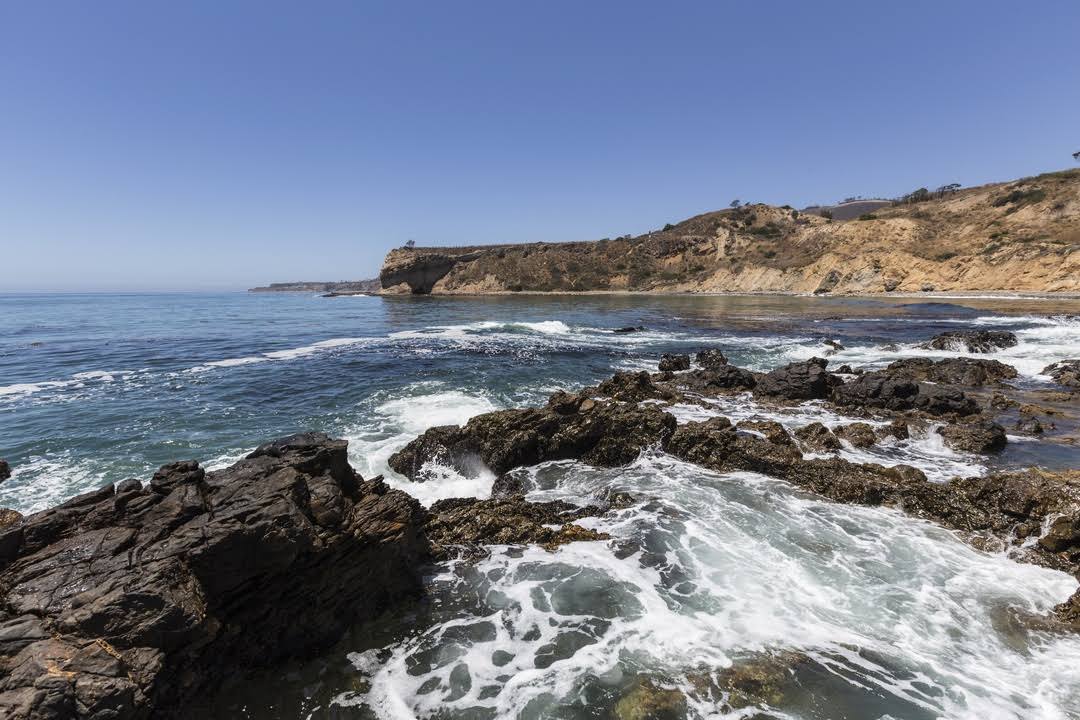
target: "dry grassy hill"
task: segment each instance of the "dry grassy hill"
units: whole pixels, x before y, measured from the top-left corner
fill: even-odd
[[[896,291],[1007,291],[1080,292],[1080,170],[1070,170],[966,189],[936,199],[882,208],[854,220],[836,221],[784,207],[759,204],[703,214],[646,235],[586,242],[435,248],[395,249],[387,255],[380,278],[385,292],[460,294],[523,292],[641,291],[652,292],[823,292],[860,294]]]

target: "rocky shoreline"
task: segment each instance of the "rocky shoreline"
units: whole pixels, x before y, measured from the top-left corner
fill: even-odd
[[[553,459],[617,468],[654,449],[708,469],[764,473],[836,502],[891,507],[950,529],[974,546],[1080,576],[1080,471],[1014,470],[935,483],[916,467],[852,462],[834,453],[843,446],[865,447],[907,436],[912,428],[934,426],[946,444],[966,452],[995,453],[1007,442],[1004,417],[1019,431],[1040,437],[1059,416],[1014,398],[1015,369],[977,354],[1016,341],[1005,333],[965,331],[928,340],[972,355],[944,360],[905,359],[880,370],[831,369],[827,358],[813,358],[761,374],[731,365],[719,350],[661,357],[659,373],[623,372],[579,393],[555,392],[543,407],[502,410],[475,416],[463,426],[432,427],[389,458],[390,468],[416,482],[428,482],[432,462],[469,476],[488,469],[497,475],[490,499],[446,499],[426,508],[379,477],[364,479],[348,464],[346,442],[311,432],[272,441],[227,469],[207,472],[192,460],[163,466],[146,484],[129,479],[27,517],[0,510],[0,715],[13,718],[110,718],[179,717],[192,699],[214,693],[223,680],[317,653],[335,643],[347,629],[421,593],[424,569],[441,560],[482,556],[487,545],[536,544],[551,549],[568,542],[609,539],[576,521],[646,500],[618,493],[570,502],[529,502],[530,476],[521,470]],[[774,420],[751,418],[736,421],[715,412],[715,399],[741,397],[782,408],[815,402],[852,420],[832,428],[815,421],[791,431]],[[775,662],[703,680],[704,686],[761,695],[755,675],[773,676]],[[1057,633],[1080,631],[1080,591],[1049,615],[1026,621]],[[619,702],[620,718],[644,705],[681,700],[645,682]],[[1080,362],[1069,361],[1047,368],[1069,406],[1077,401]],[[673,409],[707,408],[714,416],[680,423]]]

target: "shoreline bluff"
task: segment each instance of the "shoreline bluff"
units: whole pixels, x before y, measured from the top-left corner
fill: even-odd
[[[385,610],[420,594],[424,569],[439,560],[483,556],[487,545],[537,544],[551,550],[566,542],[609,540],[575,521],[648,500],[617,493],[570,502],[527,502],[528,479],[513,471],[553,459],[617,468],[654,449],[710,470],[761,472],[836,502],[890,507],[950,529],[973,546],[1080,576],[1080,472],[1029,468],[934,483],[915,467],[852,462],[828,453],[846,442],[862,447],[907,434],[912,425],[939,423],[945,443],[975,453],[993,453],[1007,441],[992,409],[1004,401],[978,402],[980,389],[1003,397],[1015,369],[976,357],[899,361],[881,371],[829,370],[827,360],[816,358],[757,373],[733,366],[716,349],[689,355],[665,355],[657,373],[624,372],[576,393],[556,391],[545,406],[494,411],[476,416],[462,426],[434,427],[422,433],[390,458],[390,468],[416,482],[429,481],[426,468],[432,460],[468,475],[484,467],[497,475],[490,499],[463,498],[439,501],[426,509],[404,491],[389,488],[381,477],[364,479],[347,463],[347,442],[312,432],[267,442],[229,468],[207,472],[192,460],[165,465],[145,484],[127,479],[27,517],[0,513],[0,712],[14,719],[176,717],[193,698],[214,693],[225,675],[237,676],[328,649],[350,625],[374,620]],[[821,401],[851,420],[833,430],[816,421],[791,432],[775,421],[732,421],[722,416],[680,423],[666,407],[746,394],[781,408]],[[1024,618],[1031,627],[1052,632],[1080,632],[1080,589],[1050,616]],[[929,342],[964,343],[971,354],[1016,342],[1006,332],[952,331]],[[1075,372],[1058,378],[1076,401]]]
[[[593,241],[396,248],[387,253],[379,275],[380,294],[470,295],[627,292],[685,294],[742,293],[834,295],[1008,293],[1080,294],[1080,170],[1066,170],[1013,181],[947,192],[887,205],[853,219],[838,220],[785,206],[754,204],[702,214],[635,237],[627,235]]]

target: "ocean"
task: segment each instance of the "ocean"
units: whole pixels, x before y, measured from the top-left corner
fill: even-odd
[[[539,548],[496,548],[487,559],[433,566],[425,599],[355,631],[324,656],[234,685],[206,711],[211,717],[608,718],[629,677],[649,676],[665,687],[692,689],[697,676],[763,652],[796,652],[810,660],[794,689],[769,707],[743,708],[688,702],[689,717],[857,718],[1069,718],[1080,708],[1080,638],[1029,630],[1010,619],[1016,611],[1042,614],[1074,592],[1078,582],[1069,575],[975,550],[944,529],[892,510],[833,504],[765,475],[712,473],[655,451],[624,468],[600,469],[563,461],[532,468],[538,489],[529,498],[583,500],[604,489],[624,490],[650,501],[581,523],[612,535],[613,541],[569,544],[552,553]],[[0,504],[27,514],[124,478],[147,479],[160,464],[194,458],[210,469],[227,466],[266,440],[308,429],[348,439],[351,463],[365,478],[379,474],[427,504],[444,497],[487,495],[494,477],[463,477],[446,468],[438,480],[415,485],[388,469],[387,457],[429,427],[457,423],[489,410],[543,403],[555,389],[580,389],[622,370],[655,370],[661,353],[721,348],[733,364],[760,371],[828,352],[831,366],[881,367],[901,357],[957,355],[917,346],[940,331],[970,328],[1013,330],[1020,343],[987,356],[1015,366],[1019,388],[1049,388],[1041,369],[1057,360],[1080,357],[1080,301],[1027,298],[861,298],[720,296],[321,297],[302,293],[0,294],[0,453],[14,472],[0,487]],[[1080,449],[1043,445],[1011,432],[1008,448],[994,458],[955,452],[929,430],[898,442],[840,452],[853,461],[916,465],[933,481],[1025,466],[1080,467]],[[789,426],[850,421],[816,402],[781,412],[738,397],[717,402],[715,415],[774,418]],[[701,406],[672,409],[681,422],[702,417]]]

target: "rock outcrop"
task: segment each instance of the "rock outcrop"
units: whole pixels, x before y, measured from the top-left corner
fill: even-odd
[[[796,362],[769,372],[759,379],[754,389],[754,395],[796,401],[827,398],[831,388],[841,382],[825,370],[829,361],[816,357],[804,362]]]
[[[974,353],[986,353],[1015,346],[1019,343],[1015,333],[1007,331],[979,330],[960,330],[944,332],[934,337],[926,343],[925,347],[936,350],[955,351]]]
[[[9,463],[5,459],[0,458],[0,482],[9,479],[11,476],[11,471]]]
[[[1058,383],[1069,388],[1076,389],[1080,389],[1080,360],[1065,360],[1050,365],[1043,369],[1042,374],[1050,376]]]
[[[185,700],[212,689],[220,678],[328,646],[353,622],[374,617],[391,603],[419,590],[418,566],[427,556],[423,510],[410,496],[354,474],[346,459],[346,442],[306,433],[266,444],[228,469],[207,473],[195,462],[172,463],[160,469],[146,487],[133,480],[86,494],[0,529],[0,715],[11,720],[88,718],[118,720],[156,716],[182,717]]]
[[[905,376],[917,381],[925,381],[974,387],[1000,384],[1005,381],[1015,379],[1018,375],[1016,368],[996,360],[964,358],[949,358],[935,361],[928,358],[909,358],[892,362],[886,369],[892,374]]]
[[[449,466],[468,476],[474,476],[484,467],[499,475],[518,466],[534,465],[548,460],[575,459],[598,466],[619,466],[634,460],[643,449],[663,442],[676,428],[676,418],[653,405],[630,405],[617,402],[597,402],[583,394],[574,396],[562,393],[553,396],[547,407],[498,411],[475,416],[464,427],[444,426],[429,430],[389,458],[389,467],[413,480],[425,480],[425,464],[434,462]]]

